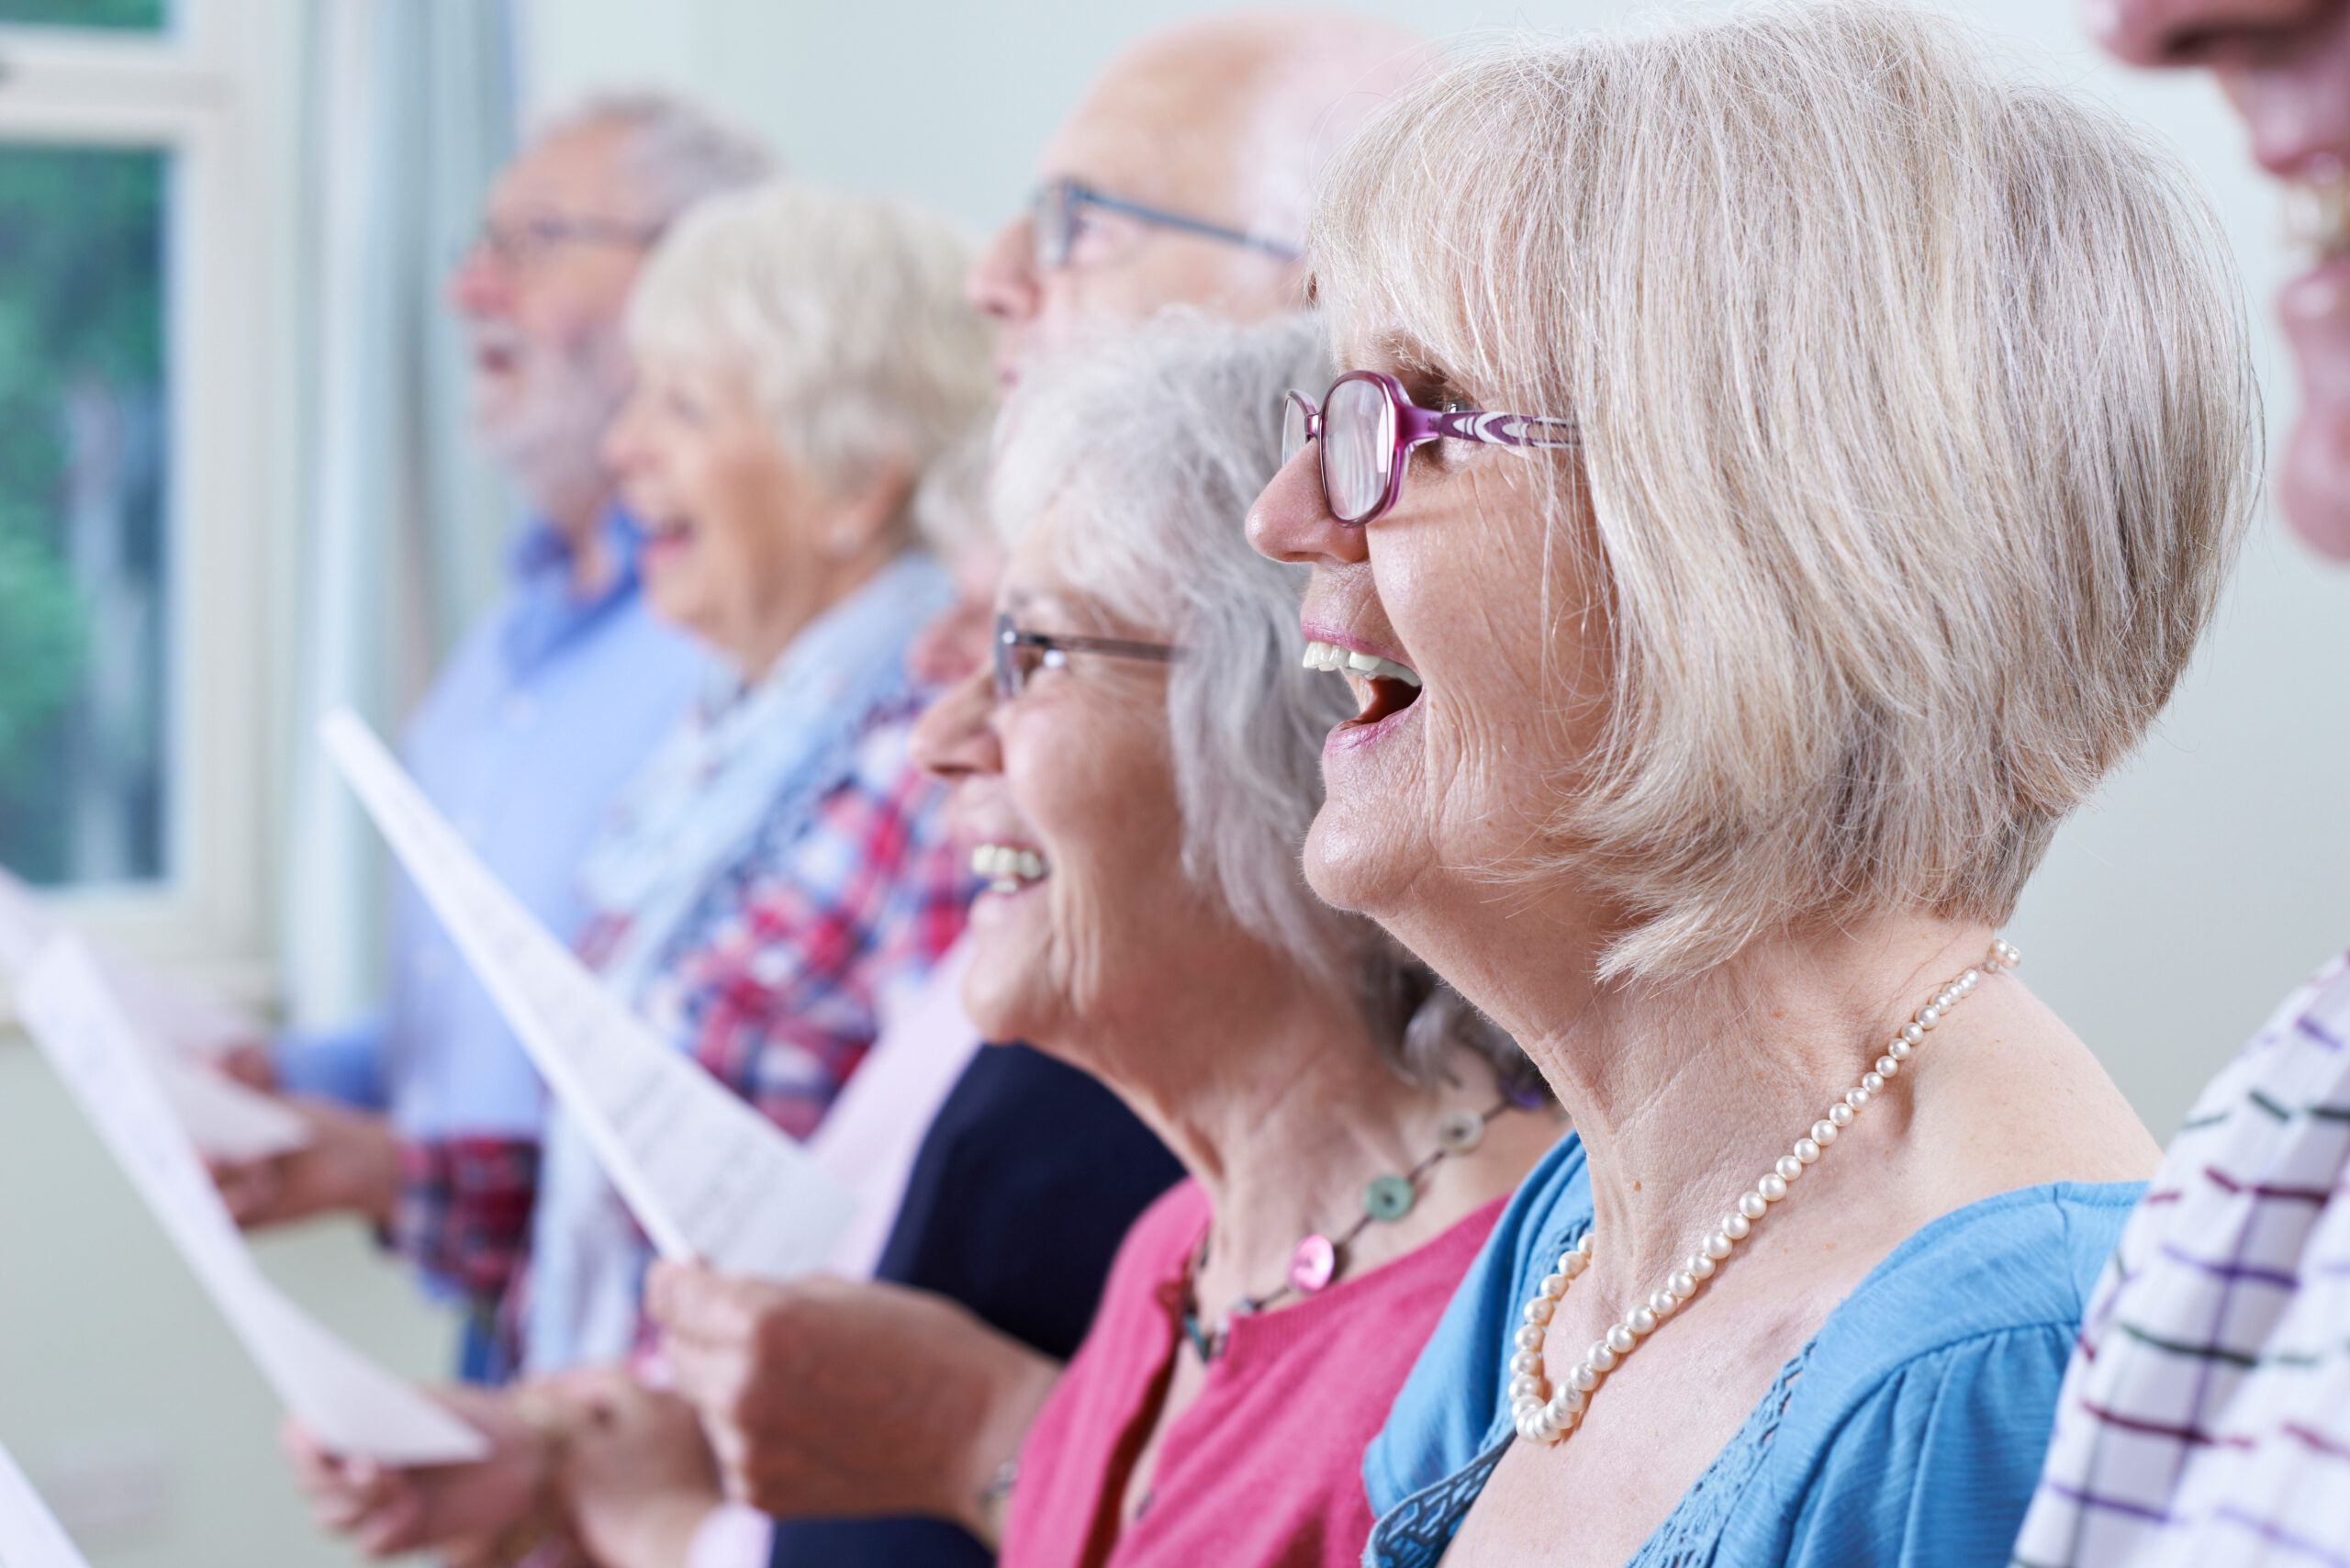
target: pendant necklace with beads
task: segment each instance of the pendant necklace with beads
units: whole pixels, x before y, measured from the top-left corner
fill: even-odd
[[[1608,1373],[1670,1315],[1689,1300],[1805,1171],[1898,1072],[1944,1016],[1975,991],[1986,973],[2016,969],[2021,954],[2003,939],[1992,940],[1981,970],[1971,969],[1942,987],[1899,1028],[1874,1064],[1752,1188],[1742,1193],[1717,1230],[1641,1304],[1611,1327],[1554,1391],[1543,1375],[1543,1352],[1549,1327],[1572,1282],[1586,1270],[1595,1240],[1588,1231],[1541,1282],[1513,1337],[1509,1390],[1514,1425],[1520,1439],[1546,1446],[1557,1444],[1580,1423],[1591,1395]]]
[[[1208,1259],[1209,1238],[1203,1235],[1181,1278],[1179,1317],[1182,1333],[1203,1361],[1213,1361],[1222,1354],[1228,1338],[1230,1319],[1255,1315],[1292,1295],[1315,1295],[1331,1284],[1345,1268],[1350,1245],[1373,1223],[1394,1224],[1406,1217],[1415,1209],[1422,1182],[1435,1167],[1447,1158],[1467,1155],[1478,1148],[1492,1119],[1523,1103],[1507,1096],[1484,1111],[1460,1110],[1447,1114],[1438,1126],[1438,1148],[1407,1171],[1383,1173],[1368,1182],[1361,1196],[1361,1213],[1348,1228],[1335,1238],[1315,1231],[1297,1243],[1284,1283],[1269,1294],[1240,1297],[1227,1312],[1225,1327],[1210,1330],[1204,1326],[1196,1301],[1195,1283]]]

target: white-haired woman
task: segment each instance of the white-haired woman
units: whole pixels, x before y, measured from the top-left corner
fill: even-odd
[[[2060,821],[2145,733],[2208,621],[2247,506],[2255,445],[2243,323],[2210,218],[2178,169],[2110,118],[1994,69],[1953,24],[1876,5],[1769,8],[1643,33],[1520,46],[1460,66],[1408,99],[1344,157],[1321,198],[1312,246],[1319,296],[1345,378],[1292,408],[1297,451],[1251,515],[1259,548],[1312,567],[1306,635],[1356,662],[1360,711],[1330,733],[1306,874],[1326,898],[1372,915],[1526,1045],[1580,1133],[1528,1177],[1367,1456],[1382,1563],[2004,1563],[2039,1462],[2080,1308],[2156,1150],[2087,1048],[2025,990],[1996,934]]]
[[[994,667],[945,696],[917,730],[916,755],[956,786],[956,826],[991,879],[974,904],[964,1001],[987,1038],[1018,1037],[1095,1073],[1136,1108],[1190,1173],[1129,1232],[1086,1340],[1029,1427],[1010,1491],[1002,1560],[1013,1568],[1085,1563],[1352,1563],[1370,1519],[1359,1457],[1411,1359],[1516,1179],[1561,1131],[1553,1110],[1524,1103],[1517,1052],[1365,923],[1326,908],[1303,887],[1294,855],[1316,804],[1318,737],[1346,703],[1339,683],[1304,666],[1294,576],[1250,554],[1239,519],[1279,460],[1271,410],[1312,342],[1298,323],[1253,333],[1179,319],[1023,384],[992,495],[1007,547]]]
[[[710,645],[730,675],[654,757],[589,856],[581,879],[593,914],[580,947],[608,983],[711,1072],[795,1136],[811,1133],[878,1033],[884,1002],[917,982],[960,932],[968,882],[939,813],[943,792],[907,759],[907,735],[927,696],[904,667],[909,640],[952,596],[946,574],[918,547],[913,503],[926,472],[951,456],[990,404],[988,330],[959,298],[968,250],[942,221],[890,200],[782,181],[698,207],[661,244],[635,288],[628,320],[638,385],[606,443],[632,512],[649,534],[640,562],[653,610]],[[621,1361],[635,1347],[646,1247],[573,1126],[552,1116],[517,1324],[527,1373]],[[331,1519],[379,1552],[491,1533],[545,1505],[562,1402],[527,1385],[512,1399],[465,1402],[500,1446],[485,1465],[417,1477],[352,1472],[297,1440],[297,1463]]]

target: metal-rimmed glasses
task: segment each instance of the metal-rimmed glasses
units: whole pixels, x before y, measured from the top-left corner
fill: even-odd
[[[1034,265],[1041,272],[1056,271],[1069,265],[1082,211],[1089,207],[1121,214],[1151,226],[1173,230],[1261,252],[1284,261],[1298,261],[1301,252],[1282,241],[1110,196],[1074,179],[1058,179],[1040,186],[1030,199]]]
[[[994,688],[998,701],[1007,701],[1021,696],[1029,678],[1040,668],[1063,668],[1070,652],[1170,664],[1182,660],[1186,651],[1174,645],[1108,638],[1041,633],[1018,629],[1009,612],[998,612],[994,643]]]
[[[1310,442],[1320,442],[1319,470],[1331,516],[1343,524],[1359,527],[1382,515],[1396,505],[1411,452],[1423,443],[1443,438],[1516,447],[1572,447],[1580,443],[1576,426],[1572,420],[1469,409],[1428,410],[1415,405],[1398,380],[1379,372],[1358,370],[1337,376],[1318,406],[1295,389],[1286,395],[1281,460],[1285,467]]]
[[[485,255],[519,273],[535,270],[560,250],[574,245],[606,246],[626,249],[647,248],[662,237],[663,226],[628,223],[622,220],[590,217],[544,214],[505,224],[486,218],[473,237],[467,255]]]

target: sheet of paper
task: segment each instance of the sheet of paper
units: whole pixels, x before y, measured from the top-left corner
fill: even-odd
[[[79,936],[62,932],[50,937],[24,971],[17,1000],[27,1027],[156,1219],[286,1406],[331,1450],[405,1466],[453,1462],[487,1456],[488,1445],[480,1433],[406,1383],[377,1367],[311,1320],[263,1276],[176,1119],[94,954]]]
[[[0,1568],[87,1568],[86,1562],[22,1472],[17,1468],[5,1449],[0,1447]]]
[[[307,1123],[282,1105],[218,1072],[209,1059],[266,1033],[257,1021],[204,993],[102,949],[93,949],[108,989],[148,1053],[173,1113],[200,1148],[218,1159],[244,1162],[302,1148],[310,1138]],[[26,885],[0,868],[0,975],[17,984],[26,967],[62,924]]]
[[[820,1170],[800,1147],[642,1023],[495,879],[356,716],[340,711],[320,726],[327,749],[597,1155],[601,1167],[664,1258],[699,1260],[723,1272],[786,1280],[820,1269],[855,1207],[853,1195]]]

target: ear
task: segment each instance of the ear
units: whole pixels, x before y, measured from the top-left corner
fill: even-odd
[[[877,465],[831,496],[823,538],[827,551],[837,560],[853,560],[884,544],[898,543],[891,535],[902,527],[915,480],[910,465],[901,458],[892,458]]]

